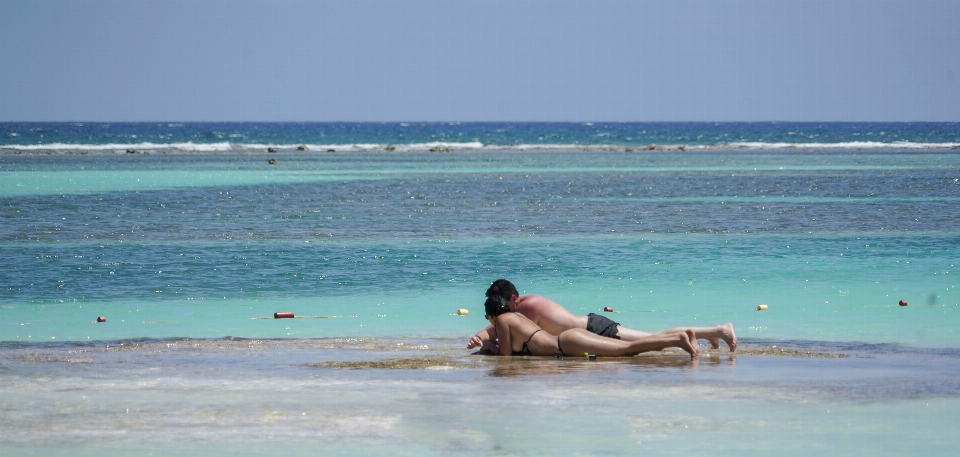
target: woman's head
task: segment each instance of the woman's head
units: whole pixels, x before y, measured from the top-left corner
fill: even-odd
[[[498,316],[511,311],[510,310],[507,300],[500,296],[494,295],[495,296],[488,297],[484,304],[486,317],[488,319]]]

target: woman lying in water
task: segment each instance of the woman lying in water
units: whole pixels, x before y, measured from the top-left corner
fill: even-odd
[[[690,354],[692,358],[697,356],[699,349],[694,330],[688,329],[682,333],[666,336],[654,335],[630,342],[600,336],[583,329],[568,329],[556,336],[545,331],[523,315],[511,311],[500,297],[490,297],[485,303],[486,317],[495,328],[499,342],[499,355],[504,356],[516,355],[545,356],[561,355],[568,356],[578,356],[588,352],[600,356],[631,356],[644,352],[662,350],[669,347],[678,347]]]

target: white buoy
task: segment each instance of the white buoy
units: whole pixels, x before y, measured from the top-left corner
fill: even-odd
[[[767,310],[768,308],[769,307],[765,304],[761,304],[757,306],[756,310],[758,311]]]
[[[461,315],[461,316],[470,314],[468,309],[458,309],[456,313],[457,315]]]

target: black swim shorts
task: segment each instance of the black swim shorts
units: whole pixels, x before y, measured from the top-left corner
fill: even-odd
[[[588,320],[586,329],[591,332],[601,336],[617,339],[620,339],[618,335],[618,327],[619,323],[613,321],[603,316],[592,313],[588,314]]]

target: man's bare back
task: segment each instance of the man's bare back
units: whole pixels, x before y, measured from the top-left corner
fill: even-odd
[[[587,316],[576,316],[559,304],[545,297],[537,295],[525,295],[517,299],[515,305],[510,307],[525,316],[547,332],[556,335],[568,329],[577,328],[585,329],[587,325]]]

